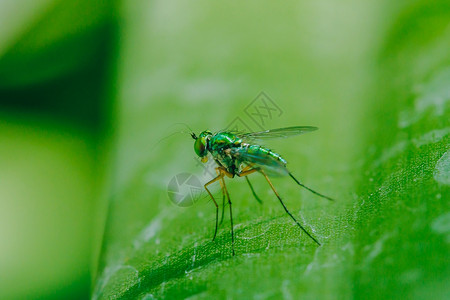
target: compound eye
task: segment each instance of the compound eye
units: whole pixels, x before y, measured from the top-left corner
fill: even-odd
[[[206,148],[206,141],[205,137],[198,137],[194,144],[194,149],[196,153],[199,157],[203,157],[206,156],[207,153]]]

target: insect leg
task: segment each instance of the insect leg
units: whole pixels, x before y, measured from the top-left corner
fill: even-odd
[[[261,169],[254,168],[253,169],[241,171],[238,175],[237,173],[237,176],[241,177],[250,175],[251,174],[260,170]]]
[[[301,183],[290,173],[289,174],[290,176],[297,184],[313,193],[321,197],[331,201],[333,201],[335,200],[331,198],[322,194],[317,192]]]
[[[217,203],[213,196],[207,187],[209,185],[219,180],[223,177],[223,174],[221,172],[219,175],[204,185],[205,190],[206,190],[213,201],[213,202],[216,207],[216,220],[214,236],[212,240],[214,241],[215,240],[218,228],[218,216],[219,208]]]
[[[260,171],[266,179],[269,184],[283,207],[287,213],[296,223],[312,240],[320,246],[321,244],[300,224],[290,212],[287,208],[271,182],[268,177],[264,172],[265,171],[260,170]]]
[[[234,246],[234,234],[232,212],[232,205],[228,191],[226,186],[225,181],[223,177],[223,169],[220,169],[220,171],[222,175],[221,179],[225,193],[227,197],[230,211],[230,217],[231,229],[232,247],[232,253],[233,257],[235,255]]]
[[[222,181],[223,180],[219,181],[221,186],[222,194],[222,207],[221,216],[219,224],[220,225],[222,224],[224,216],[225,204],[225,192]],[[218,176],[219,175],[221,174],[218,168],[216,168],[216,172]]]
[[[251,183],[249,179],[248,180],[248,176],[245,176],[247,182],[251,190],[253,195],[257,201],[261,204],[262,204],[262,202],[260,198],[259,198],[255,192]]]
[[[246,166],[241,172],[237,174],[240,177],[245,177],[248,183],[253,194],[253,195],[260,204],[262,204],[262,202],[258,196],[256,194],[247,176],[255,172],[259,171],[259,169],[255,168],[251,169],[250,166]]]

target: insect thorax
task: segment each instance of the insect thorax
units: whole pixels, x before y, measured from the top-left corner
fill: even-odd
[[[235,174],[239,172],[240,170],[239,162],[236,159],[231,153],[230,149],[234,148],[241,147],[242,140],[235,135],[231,133],[227,132],[219,132],[211,137],[208,142],[208,149],[211,154],[216,162],[221,166],[225,167],[229,173]]]

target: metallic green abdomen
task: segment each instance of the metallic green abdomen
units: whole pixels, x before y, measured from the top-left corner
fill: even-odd
[[[249,145],[247,148],[247,153],[251,155],[254,155],[258,157],[265,157],[279,162],[285,165],[287,164],[286,160],[285,160],[278,154],[266,148],[262,147],[258,145]]]

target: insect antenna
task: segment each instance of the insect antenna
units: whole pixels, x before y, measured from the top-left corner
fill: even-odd
[[[176,125],[182,125],[186,127],[189,131],[189,132],[184,131],[184,130],[173,132],[161,138],[154,144],[150,150],[152,151],[157,145],[163,141],[172,137],[175,135],[180,134],[189,134],[193,139],[197,139],[197,137],[190,127],[187,124],[178,122],[173,124],[168,127],[167,128],[166,130]]]
[[[156,147],[159,144],[163,141],[172,137],[177,134],[184,133],[182,132],[174,132],[170,134],[164,137],[163,137],[160,139],[154,144],[150,150],[151,151],[153,151]]]
[[[316,191],[299,182],[292,174],[293,173],[289,173],[289,175],[297,184],[313,193],[321,197],[331,201],[335,201],[335,200]]]
[[[193,130],[185,123],[181,122],[176,122],[178,123],[174,123],[174,125],[182,125],[186,127],[189,131],[188,133],[192,136],[191,137],[196,140],[197,138],[197,137]],[[187,133],[187,132],[182,131],[182,133]]]

